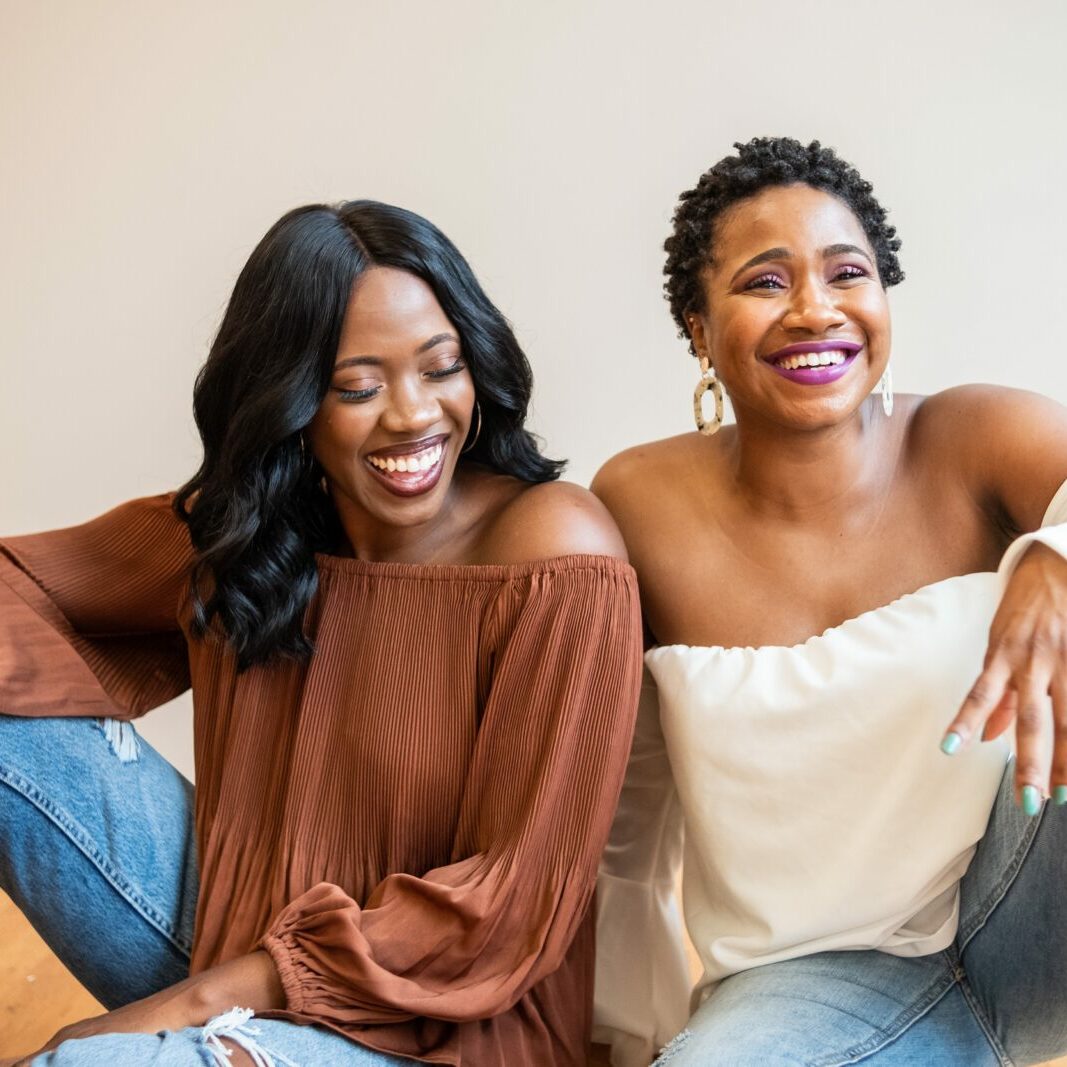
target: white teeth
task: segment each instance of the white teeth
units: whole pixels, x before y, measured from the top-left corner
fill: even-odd
[[[835,366],[843,364],[847,358],[847,354],[840,350],[820,352],[801,353],[776,361],[776,365],[783,369],[792,370],[807,367]]]
[[[439,462],[443,453],[443,446],[439,444],[421,452],[395,458],[391,457],[384,458],[373,455],[367,457],[372,466],[381,471],[407,473],[417,473],[431,469]]]

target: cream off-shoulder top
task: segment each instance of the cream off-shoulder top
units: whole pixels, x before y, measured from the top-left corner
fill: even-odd
[[[960,882],[984,832],[1011,749],[1008,739],[972,744],[948,760],[938,746],[953,715],[982,669],[990,625],[1006,579],[1024,548],[1037,539],[1066,554],[1067,481],[1049,504],[1041,530],[1014,541],[996,572],[973,573],[938,581],[790,647],[655,647],[646,653],[646,677],[627,780],[599,879],[596,1040],[611,1042],[615,1067],[642,1065],[683,1026],[688,1014],[719,980],[746,968],[829,950],[875,949],[901,956],[925,955],[946,948],[956,934]],[[704,970],[692,997],[674,888],[684,850],[684,922]]]

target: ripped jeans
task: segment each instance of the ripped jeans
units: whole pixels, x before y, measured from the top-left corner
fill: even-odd
[[[188,977],[198,884],[192,817],[192,786],[127,724],[66,718],[29,719],[0,715],[0,884],[55,953],[92,994],[109,1009],[137,1000]],[[253,1018],[248,1010],[225,1012],[203,1026],[157,1034],[114,1034],[69,1041],[32,1060],[32,1067],[79,1067],[102,1064],[118,1067],[190,1067],[230,1063],[222,1039],[246,1049],[257,1067],[316,1067],[333,1064],[361,1067],[400,1067],[413,1061],[377,1053],[324,1028]]]
[[[752,968],[723,980],[692,1016],[686,1029],[665,1048],[653,1067],[825,1067],[859,1064],[883,1067],[1020,1067],[1067,1054],[1067,808],[1047,804],[1035,818],[1024,815],[1013,802],[1013,762],[1005,773],[989,825],[962,883],[958,931],[954,943],[941,952],[909,959],[872,950],[826,952]]]

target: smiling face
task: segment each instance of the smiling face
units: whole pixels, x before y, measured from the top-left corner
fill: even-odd
[[[474,383],[464,360],[457,330],[445,314],[429,285],[415,275],[391,268],[373,268],[359,278],[348,303],[328,393],[304,436],[325,473],[327,483],[345,529],[381,532],[381,527],[411,527],[437,519],[449,494],[456,465],[470,427],[475,398]]]
[[[857,219],[844,203],[827,193],[801,184],[769,188],[729,209],[715,224],[713,264],[703,271],[704,310],[686,316],[696,355],[709,358],[735,409],[739,423],[752,416],[794,428],[815,429],[835,425],[856,411],[875,387],[888,362],[890,341],[888,303],[875,266],[875,255]]]

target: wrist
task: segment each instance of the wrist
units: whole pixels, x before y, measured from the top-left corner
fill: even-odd
[[[189,1012],[201,1017],[189,1025],[202,1025],[212,1017],[236,1006],[258,1012],[284,1007],[286,1002],[284,992],[275,967],[268,953],[262,950],[255,951],[214,967],[192,978],[190,988],[185,992]]]

